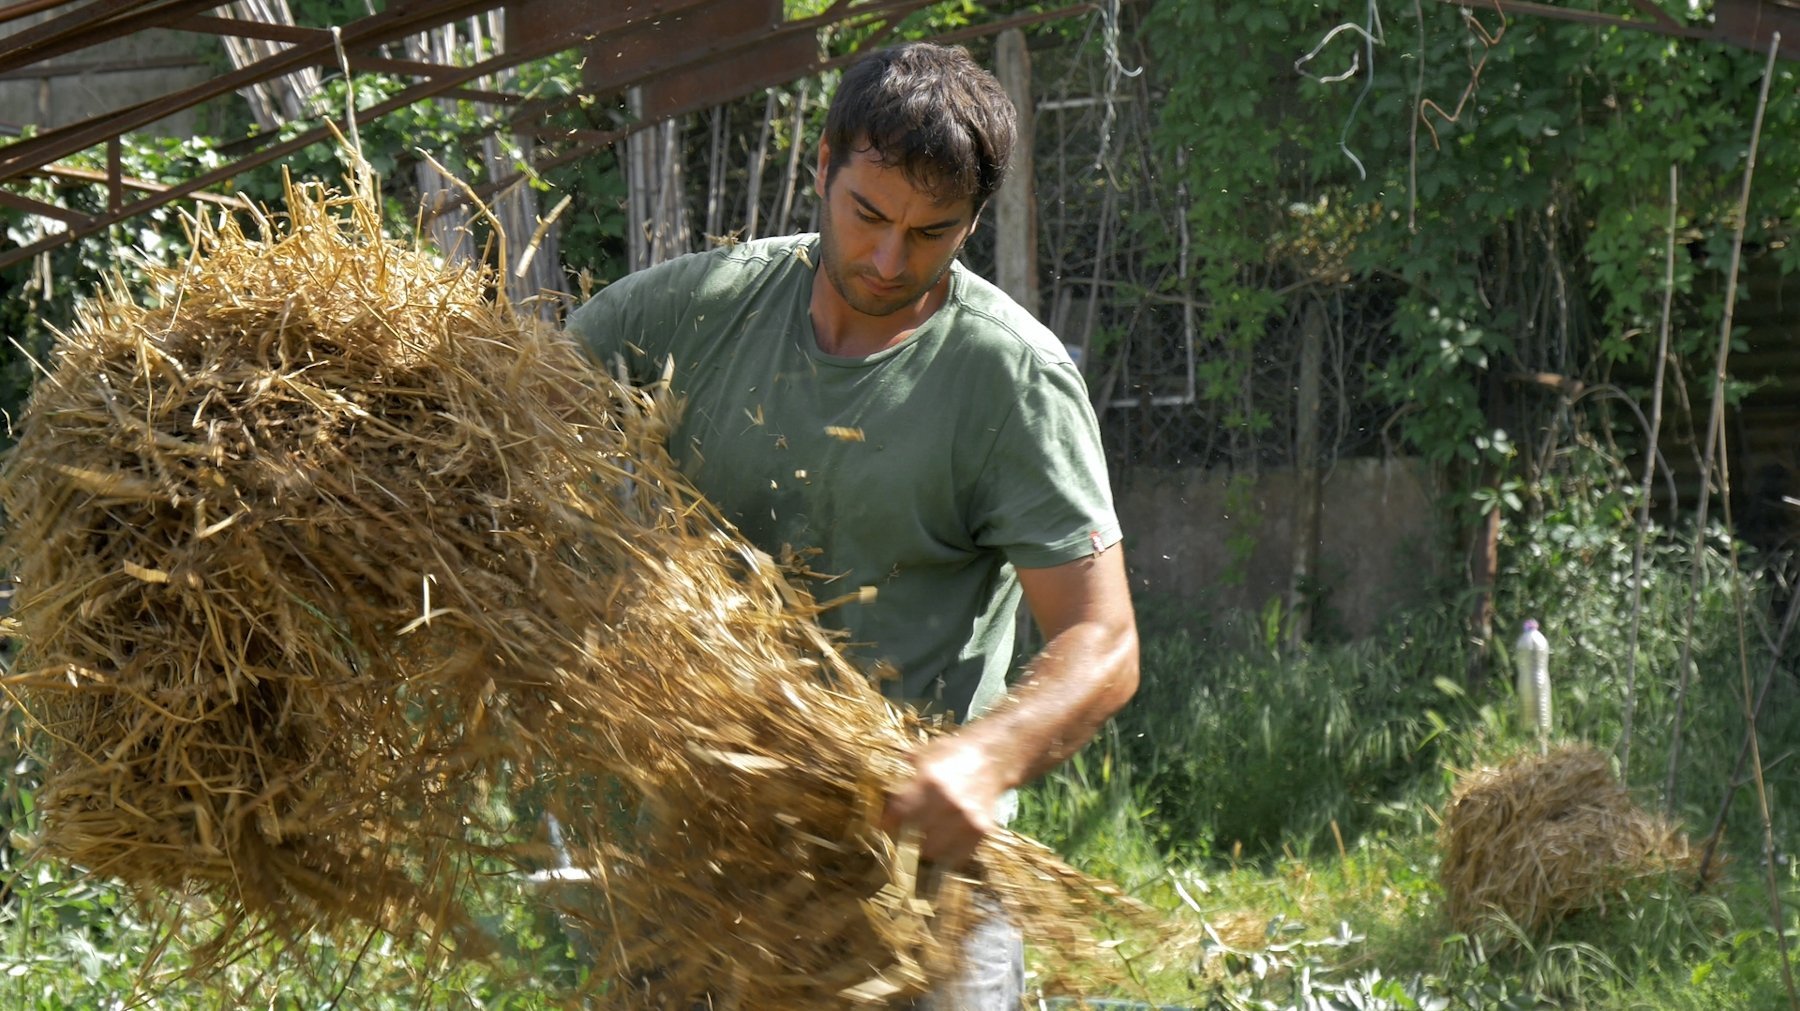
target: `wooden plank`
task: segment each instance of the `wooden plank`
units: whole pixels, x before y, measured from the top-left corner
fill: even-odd
[[[1320,389],[1326,325],[1322,308],[1316,300],[1308,300],[1303,312],[1300,330],[1301,354],[1297,387],[1295,458],[1296,484],[1293,512],[1292,554],[1287,591],[1289,618],[1287,636],[1290,647],[1299,649],[1309,637],[1312,617],[1312,592],[1317,583],[1322,483],[1319,462],[1320,430]]]
[[[1013,27],[998,34],[996,50],[996,76],[1018,112],[1018,139],[1013,151],[1011,168],[994,199],[996,238],[996,279],[998,286],[1035,317],[1042,318],[1037,267],[1037,235],[1035,173],[1033,156],[1034,104],[1031,87],[1031,61],[1022,30]]]

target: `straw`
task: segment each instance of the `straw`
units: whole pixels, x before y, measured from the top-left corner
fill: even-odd
[[[1458,927],[1469,927],[1498,912],[1530,932],[1541,931],[1578,912],[1603,907],[1607,897],[1632,880],[1672,873],[1693,874],[1696,861],[1685,836],[1674,826],[1640,809],[1613,774],[1607,756],[1586,745],[1571,745],[1541,755],[1521,755],[1496,768],[1480,768],[1461,777],[1439,833],[1444,857],[1440,873],[1450,918]]]
[[[378,195],[289,184],[285,209],[250,235],[232,218],[194,221],[194,257],[133,293],[116,281],[56,343],[51,375],[37,383],[0,481],[8,518],[0,560],[19,580],[13,616],[26,649],[4,685],[37,737],[44,767],[42,852],[156,897],[180,894],[223,912],[216,957],[301,945],[311,932],[378,927],[434,953],[485,957],[506,947],[478,928],[477,908],[526,872],[565,862],[573,879],[544,896],[594,948],[613,999],[647,1007],[817,1008],[902,1003],[953,971],[977,895],[993,895],[1035,944],[1063,963],[1118,964],[1101,942],[1109,915],[1146,923],[1143,909],[1029,841],[1002,831],[956,876],[919,864],[916,846],[875,828],[885,795],[908,774],[907,754],[933,730],[886,702],[815,621],[819,607],[691,490],[663,449],[675,405],[665,392],[626,389],[589,366],[571,342],[493,298],[501,279],[381,236]],[[557,852],[535,830],[551,816],[561,829]]]

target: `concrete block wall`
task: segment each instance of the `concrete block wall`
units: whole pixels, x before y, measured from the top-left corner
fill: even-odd
[[[1118,507],[1126,535],[1127,564],[1135,593],[1169,596],[1220,613],[1261,611],[1272,599],[1285,599],[1292,564],[1296,479],[1292,470],[1265,470],[1234,487],[1230,472],[1197,469],[1166,471],[1139,469],[1131,471],[1118,492]],[[1321,632],[1364,637],[1402,609],[1421,603],[1441,571],[1436,495],[1426,466],[1408,459],[1344,459],[1331,466],[1322,482],[1318,579],[1321,590],[1313,626]]]

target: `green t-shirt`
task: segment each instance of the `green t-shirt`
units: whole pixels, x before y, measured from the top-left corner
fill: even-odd
[[[900,677],[884,685],[889,697],[960,719],[981,713],[1004,693],[1021,593],[1013,567],[1052,567],[1093,553],[1120,540],[1097,425],[1080,376],[1059,340],[1008,297],[958,263],[952,266],[947,303],[902,343],[864,358],[838,357],[819,350],[809,312],[819,239],[809,235],[762,240],[678,258],[614,282],[569,317],[567,330],[609,369],[622,361],[633,382],[653,382],[673,360],[672,388],[687,402],[669,449],[695,485],[754,545],[779,557],[784,548],[818,551],[806,562],[823,580],[810,589],[822,600],[874,586],[874,600],[834,607],[821,620],[849,632],[848,655],[865,665],[888,664]]]

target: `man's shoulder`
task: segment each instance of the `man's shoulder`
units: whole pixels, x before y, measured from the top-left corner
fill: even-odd
[[[977,344],[1002,355],[1027,359],[1039,367],[1074,367],[1067,348],[1051,330],[1002,290],[959,262],[953,268],[955,275],[954,295],[951,303],[955,316],[952,321],[958,341],[972,340]]]
[[[792,265],[810,270],[811,249],[816,236],[802,234],[720,244],[710,249],[685,254],[629,274],[609,287],[618,289],[621,298],[628,292],[634,297],[650,291],[663,291],[669,295],[686,299],[715,294],[740,295],[746,286],[755,285],[760,279],[784,276]]]
[[[700,270],[708,287],[739,288],[742,284],[762,278],[785,277],[797,271],[811,274],[816,235],[800,234],[764,238],[741,242],[724,243],[711,249],[690,255],[692,266]]]
[[[811,250],[817,240],[816,232],[768,237],[745,241],[724,241],[705,251],[692,255],[711,258],[715,263],[764,264],[786,265],[797,260],[804,266],[811,262]]]

